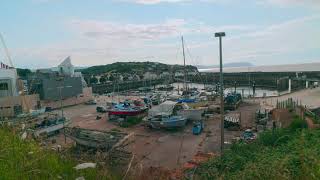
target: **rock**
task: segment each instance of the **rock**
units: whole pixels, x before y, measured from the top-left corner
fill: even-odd
[[[85,179],[82,175],[81,177],[78,177],[74,180],[85,180]]]
[[[21,129],[24,130],[26,125],[24,123],[21,125]]]
[[[21,134],[21,139],[24,140],[25,140],[27,136],[27,132],[23,132],[22,136]]]
[[[96,163],[81,163],[83,164],[79,164],[73,168],[77,169],[75,170],[79,170],[89,168],[95,168],[96,167]]]

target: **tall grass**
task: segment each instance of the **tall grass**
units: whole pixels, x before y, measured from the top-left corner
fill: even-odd
[[[296,118],[295,121],[289,129],[278,129],[274,131],[268,131],[260,134],[257,140],[250,144],[238,143],[233,145],[230,149],[226,151],[222,157],[213,159],[203,165],[197,170],[197,174],[200,179],[283,179],[320,179],[320,131],[304,129],[304,122]]]
[[[76,171],[73,167],[77,165],[76,160],[64,155],[60,155],[53,151],[49,151],[41,148],[39,146],[36,142],[32,141],[27,141],[21,140],[19,136],[15,134],[12,130],[5,128],[0,128],[0,179],[6,179],[13,180],[17,179],[21,180],[28,179],[74,179],[82,176],[86,179],[110,179],[110,177],[107,173],[100,170],[98,168],[94,169],[88,169]]]

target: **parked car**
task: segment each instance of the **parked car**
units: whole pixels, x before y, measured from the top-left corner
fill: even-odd
[[[84,103],[87,105],[96,105],[97,104],[96,100],[90,100]]]

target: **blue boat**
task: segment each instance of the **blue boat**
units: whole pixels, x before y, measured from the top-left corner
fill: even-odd
[[[194,125],[192,129],[192,131],[194,135],[198,135],[201,134],[202,130],[203,132],[204,127],[204,123],[202,121],[194,123]]]
[[[158,129],[161,128],[176,128],[183,127],[185,126],[187,122],[187,118],[177,115],[174,113],[173,113],[175,106],[177,103],[178,102],[167,101],[155,107],[150,110],[149,111],[147,123],[149,127]]]
[[[182,99],[178,99],[177,102],[180,103],[195,103],[196,101],[196,99],[192,98],[180,98]]]

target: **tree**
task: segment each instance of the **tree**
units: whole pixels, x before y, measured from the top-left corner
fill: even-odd
[[[22,69],[18,68],[17,71],[18,75],[21,77],[26,77],[30,74],[32,73],[30,69]]]
[[[96,84],[98,81],[99,80],[95,77],[91,77],[90,82],[92,84]]]
[[[102,83],[102,84],[106,82],[107,78],[104,76],[103,75],[100,79],[100,83]]]

